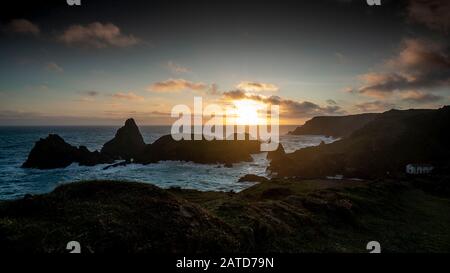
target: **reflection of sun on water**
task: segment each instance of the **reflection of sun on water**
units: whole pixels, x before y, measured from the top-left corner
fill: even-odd
[[[267,122],[266,117],[261,117],[259,112],[264,109],[265,105],[262,103],[252,100],[245,99],[239,100],[232,101],[236,109],[235,111],[236,117],[235,123],[238,125],[253,125],[266,124]]]

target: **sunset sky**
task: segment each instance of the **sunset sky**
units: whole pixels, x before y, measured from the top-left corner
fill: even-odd
[[[282,1],[82,1],[82,7],[69,7],[64,0],[53,0],[45,4],[16,0],[16,6],[2,7],[0,15],[0,125],[120,125],[127,117],[134,117],[141,124],[170,124],[170,111],[175,104],[193,105],[193,96],[202,96],[205,103],[229,104],[246,98],[259,103],[280,105],[282,124],[302,124],[305,120],[318,115],[336,115],[413,108],[437,108],[450,103],[450,1],[440,0],[421,1],[417,0],[394,1],[382,0],[382,7],[368,6],[364,0]]]

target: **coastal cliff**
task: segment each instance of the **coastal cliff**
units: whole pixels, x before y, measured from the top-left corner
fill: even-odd
[[[293,131],[289,132],[289,134],[294,135],[322,135],[336,137],[345,137],[349,135],[355,131],[361,128],[376,118],[379,114],[369,113],[365,114],[342,116],[323,116],[315,117],[308,121],[302,126],[298,127]]]
[[[436,172],[448,171],[450,155],[450,129],[448,125],[450,120],[450,105],[436,110],[392,110],[384,113],[347,137],[332,143],[318,146],[305,148],[273,159],[270,164],[269,169],[281,176],[293,176],[307,178],[332,176],[340,174],[348,177],[369,178],[382,177],[404,173],[406,165],[410,163],[426,163],[433,164],[436,168]]]

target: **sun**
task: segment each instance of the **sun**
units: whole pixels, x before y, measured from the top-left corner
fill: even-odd
[[[265,105],[259,102],[252,100],[246,99],[241,100],[237,100],[233,101],[235,107],[236,119],[235,121],[236,125],[254,125],[265,124],[266,122],[265,118],[260,117],[259,112],[263,109]]]

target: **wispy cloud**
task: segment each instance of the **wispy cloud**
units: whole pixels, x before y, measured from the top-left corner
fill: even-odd
[[[198,92],[207,91],[209,87],[208,84],[206,84],[202,82],[194,82],[183,79],[167,79],[169,80],[152,83],[152,85],[148,87],[148,91],[160,93],[170,93],[179,92],[185,90],[189,90]]]
[[[344,64],[347,63],[348,59],[341,53],[338,52],[334,54],[336,59],[338,60],[336,61],[340,64]]]
[[[275,92],[279,90],[279,87],[274,84],[261,82],[249,81],[242,81],[236,85],[236,88],[247,92],[257,92],[266,91]]]
[[[99,22],[95,22],[84,26],[82,25],[73,25],[67,28],[61,36],[60,34],[59,40],[69,45],[76,45],[99,48],[111,47],[129,47],[137,44],[141,41],[133,35],[126,35],[122,33],[119,27],[111,23],[104,24]]]
[[[55,72],[60,73],[64,72],[64,69],[60,66],[54,62],[50,62],[48,63],[47,63],[45,67],[46,67],[47,70]]]
[[[445,98],[442,98],[444,97],[435,94],[422,92],[418,91],[409,91],[403,94],[402,95],[402,99],[407,102],[414,103],[422,104],[423,103],[430,103],[439,101]]]
[[[392,109],[396,107],[395,104],[378,100],[374,101],[366,102],[356,104],[354,107],[357,111],[364,112],[384,112],[384,111]]]
[[[186,67],[176,63],[172,61],[168,61],[166,65],[166,66],[171,72],[175,74],[179,74],[191,72],[191,70],[190,69]]]
[[[35,35],[36,36],[40,34],[40,29],[37,25],[26,19],[14,19],[6,25],[6,31],[14,33],[18,33]]]
[[[144,97],[138,95],[133,92],[118,92],[112,95],[112,97],[116,99],[132,100],[136,100],[140,101],[144,100]]]
[[[94,97],[99,95],[100,93],[98,91],[92,90],[84,90],[86,91],[81,91],[80,93],[87,96]]]

